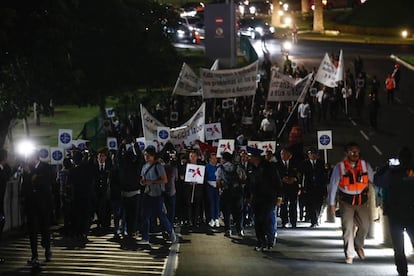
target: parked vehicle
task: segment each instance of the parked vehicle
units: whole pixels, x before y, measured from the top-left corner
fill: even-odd
[[[238,34],[241,35],[250,37],[252,39],[262,38],[266,37],[270,37],[274,35],[275,33],[275,28],[268,23],[262,19],[256,18],[243,18],[238,21]]]

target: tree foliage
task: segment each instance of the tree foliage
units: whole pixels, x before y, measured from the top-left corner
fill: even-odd
[[[171,85],[179,69],[176,52],[162,33],[162,20],[167,16],[165,8],[155,2],[146,0],[7,0],[0,3],[0,133],[6,129],[11,119],[28,115],[30,105],[34,102],[47,107],[50,99],[58,103],[99,104],[103,107],[106,95],[116,95],[125,91],[132,91],[142,87],[149,88]],[[5,140],[0,138],[0,146]]]

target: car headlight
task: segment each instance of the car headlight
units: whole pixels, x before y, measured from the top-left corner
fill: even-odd
[[[177,35],[179,38],[183,38],[185,34],[186,33],[182,30],[177,30]]]
[[[284,41],[282,45],[283,45],[283,48],[287,50],[291,50],[292,46],[292,43],[289,41]]]

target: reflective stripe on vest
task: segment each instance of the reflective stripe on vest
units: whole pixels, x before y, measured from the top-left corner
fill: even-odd
[[[354,177],[353,178],[354,182],[350,184],[350,180],[349,177],[345,174],[347,173],[344,162],[343,161],[339,163],[340,169],[340,173],[341,175],[338,187],[339,190],[346,194],[352,195],[356,195],[361,194],[364,190],[368,188],[368,181],[369,183],[367,165],[365,161],[361,159],[361,163],[362,171],[363,175],[361,177],[360,182],[356,181],[359,180]]]

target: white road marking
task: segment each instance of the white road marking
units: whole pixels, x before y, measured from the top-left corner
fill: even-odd
[[[368,141],[370,140],[368,136],[366,135],[364,131],[360,130],[361,135]]]
[[[384,155],[383,154],[380,150],[376,145],[372,145],[372,146],[376,152],[380,155]]]
[[[355,126],[357,126],[357,124],[354,120],[350,119],[351,123]]]

